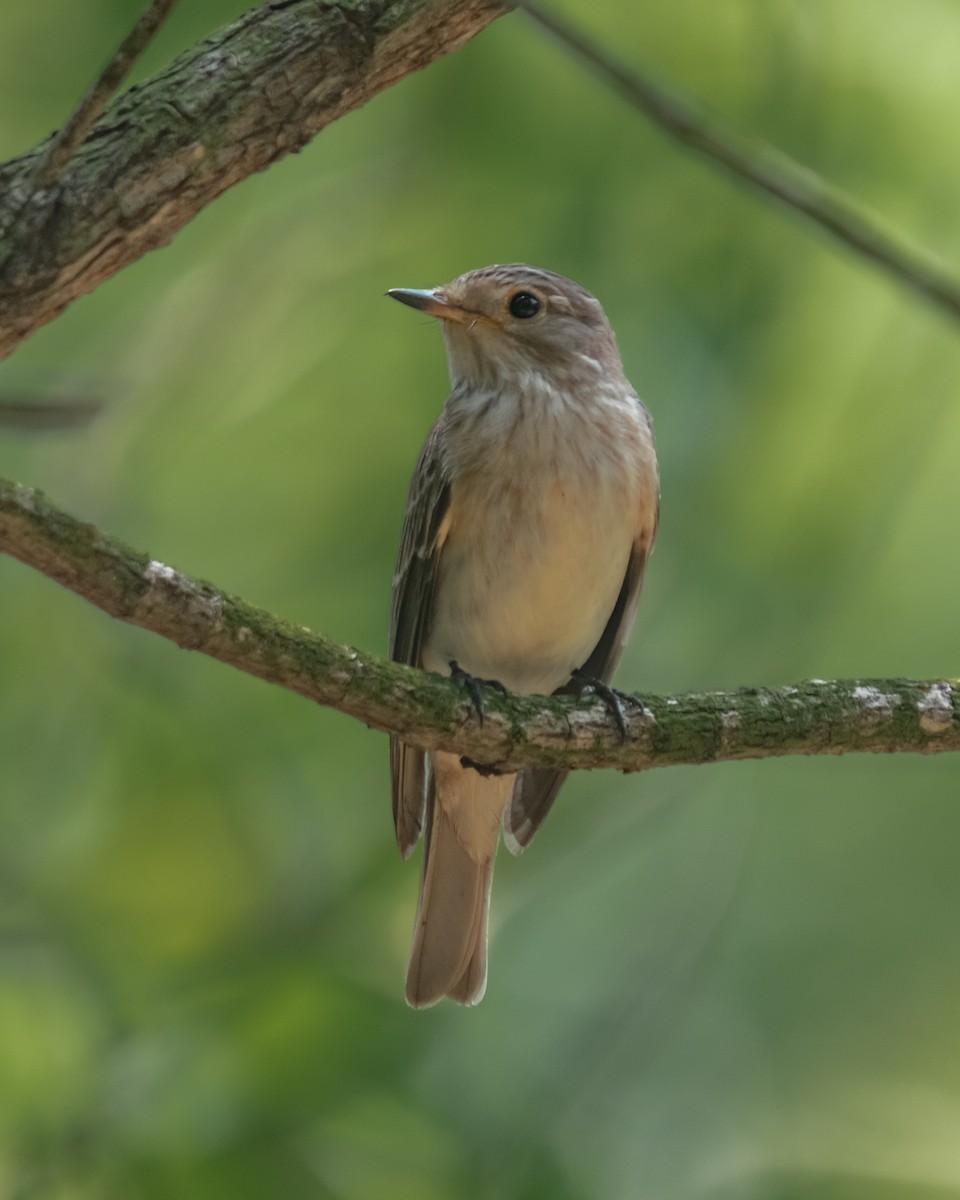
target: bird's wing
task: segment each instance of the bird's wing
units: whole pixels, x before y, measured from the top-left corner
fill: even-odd
[[[439,557],[443,539],[443,525],[449,506],[449,485],[444,474],[440,451],[440,441],[443,419],[442,414],[431,431],[417,464],[408,495],[393,586],[389,631],[389,654],[394,661],[420,667],[422,647],[432,617]],[[398,844],[405,859],[410,854],[421,832],[428,787],[426,757],[423,751],[406,745],[395,735],[390,737],[390,753],[393,811]]]
[[[597,645],[580,670],[582,677],[608,682],[624,649],[633,624],[640,595],[645,566],[652,546],[653,534],[647,534],[634,544],[617,602]],[[504,840],[512,853],[517,854],[526,848],[546,816],[568,772],[564,770],[532,767],[518,773],[511,802],[504,815]],[[582,685],[572,678],[568,683],[559,688],[555,694],[576,694]]]

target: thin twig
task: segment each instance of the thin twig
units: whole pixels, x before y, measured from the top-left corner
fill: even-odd
[[[86,426],[102,412],[105,403],[102,399],[87,397],[48,397],[34,398],[0,395],[0,427],[32,432],[74,429]]]
[[[541,9],[533,0],[514,0],[514,4],[554,37],[667,134],[695,152],[720,164],[730,173],[819,225],[835,238],[955,318],[960,318],[960,281],[927,252],[909,244],[906,238],[841,190],[826,182],[816,173],[770,145],[744,135],[674,87],[653,80],[647,73],[621,62],[566,21]]]
[[[108,102],[176,4],[178,0],[153,0],[108,62],[67,122],[57,133],[45,152],[38,169],[36,183],[37,188],[51,187],[104,111]]]
[[[960,686],[955,680],[816,680],[781,688],[744,687],[721,692],[635,698],[627,708],[626,736],[621,738],[607,705],[596,699],[504,695],[488,690],[482,726],[462,687],[447,679],[353,650],[301,626],[295,626],[127,546],[54,506],[39,492],[0,480],[0,550],[40,571],[113,616],[343,712],[427,750],[442,749],[510,769],[533,764],[584,769],[606,767],[630,772],[651,767],[803,754],[910,751],[928,753],[960,750]]]

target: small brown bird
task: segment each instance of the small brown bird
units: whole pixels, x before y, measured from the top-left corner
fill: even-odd
[[[546,270],[513,263],[472,271],[435,290],[392,289],[389,296],[441,320],[453,389],[423,448],[411,483],[393,585],[389,651],[394,660],[472,681],[494,681],[519,694],[580,691],[584,680],[608,681],[629,636],[658,522],[659,480],[650,417],[624,375],[615,340],[599,302],[576,282]],[[447,996],[463,1004],[476,1004],[485,992],[488,911],[493,865],[501,824],[508,847],[516,854],[528,844],[548,811],[567,773],[533,767],[514,775],[482,775],[453,753],[422,753],[394,736],[391,740],[393,807],[398,843],[405,858],[426,826],[422,881],[406,987],[407,1003],[420,1008]]]

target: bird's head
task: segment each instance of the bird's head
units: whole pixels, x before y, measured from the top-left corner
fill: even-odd
[[[465,273],[448,284],[429,290],[393,289],[386,294],[441,321],[453,383],[496,384],[533,374],[549,381],[572,372],[576,374],[622,373],[614,337],[599,302],[579,284],[554,272],[522,264],[495,265]]]

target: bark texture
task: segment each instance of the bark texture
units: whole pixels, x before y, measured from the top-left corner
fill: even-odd
[[[164,245],[206,205],[235,183],[305,145],[328,124],[403,77],[461,46],[506,10],[493,0],[272,0],[185,52],[166,70],[116,99],[50,188],[37,186],[51,139],[0,168],[0,359],[10,354],[23,339],[112,274],[150,250]]]
[[[21,560],[116,617],[350,715],[375,728],[399,734],[414,745],[464,754],[477,763],[497,764],[511,769],[533,764],[579,768],[613,767],[627,772],[653,767],[801,754],[910,751],[930,753],[960,750],[960,684],[949,680],[814,680],[785,688],[746,687],[720,692],[638,697],[627,708],[627,736],[622,742],[606,706],[594,699],[503,696],[488,689],[482,727],[462,689],[449,680],[365,654],[276,617],[132,549],[55,507],[39,492],[0,480],[0,550]]]

